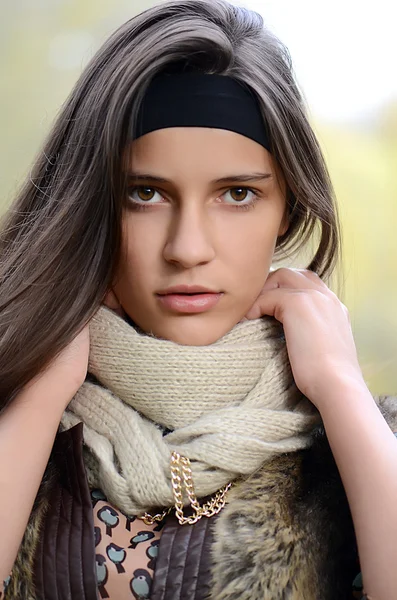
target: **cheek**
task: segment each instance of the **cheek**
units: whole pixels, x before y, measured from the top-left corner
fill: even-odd
[[[128,280],[129,284],[134,279],[134,285],[140,285],[142,278],[152,272],[154,267],[158,250],[154,241],[158,240],[158,236],[151,234],[147,227],[140,226],[139,219],[138,223],[133,225],[131,221],[126,223],[123,234],[122,245],[122,256],[118,270],[119,280]]]
[[[261,219],[256,220],[241,227],[231,228],[228,230],[221,244],[224,249],[226,249],[229,256],[230,262],[243,271],[246,270],[249,272],[256,271],[263,271],[266,266],[271,264],[277,240],[278,228],[264,225]]]
[[[262,288],[269,272],[273,256],[273,246],[270,244],[264,244],[262,239],[262,244],[251,243],[249,247],[244,248],[236,258],[234,262],[236,270],[235,275],[240,283],[240,292],[249,298],[258,294]]]
[[[231,280],[239,282],[237,286],[233,286],[235,299],[244,313],[249,309],[260,293],[267,278],[272,262],[279,229],[275,226],[269,226],[269,222],[263,226],[264,220],[259,219],[249,227],[233,231],[234,236],[229,236],[228,249],[228,263]]]

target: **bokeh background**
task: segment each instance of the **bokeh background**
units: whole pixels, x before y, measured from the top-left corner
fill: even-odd
[[[397,71],[395,67],[397,55],[397,38],[393,30],[394,8],[391,0],[378,0],[374,6],[359,0],[235,0],[236,4],[244,5],[261,13],[266,23],[290,49],[297,77],[310,109],[310,117],[324,151],[338,197],[344,236],[344,301],[349,307],[361,364],[372,393],[397,393]],[[99,46],[116,27],[135,14],[155,3],[151,0],[54,0],[0,0],[0,73],[1,77],[0,116],[0,211],[5,210],[25,176],[56,114],[85,65]]]

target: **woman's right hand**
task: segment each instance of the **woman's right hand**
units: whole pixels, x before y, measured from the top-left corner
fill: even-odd
[[[60,399],[62,409],[66,408],[69,403],[78,390],[83,384],[87,375],[90,344],[89,329],[88,323],[75,337],[47,366],[42,372],[29,382],[25,389],[38,385],[42,390],[43,386],[48,390],[53,390]],[[108,308],[123,318],[125,314],[113,291],[109,290],[103,300],[103,304]]]
[[[61,352],[53,361],[51,365],[51,371],[65,379],[65,381],[69,380],[70,384],[75,387],[74,392],[75,394],[85,380],[87,373],[90,344],[89,329],[88,323]]]
[[[36,388],[47,392],[43,395],[47,396],[48,391],[52,391],[51,396],[59,398],[63,409],[67,406],[73,397],[84,382],[87,374],[90,343],[89,332],[89,324],[87,324],[63,350],[48,364],[46,368],[29,382],[24,390],[29,394],[29,389]]]

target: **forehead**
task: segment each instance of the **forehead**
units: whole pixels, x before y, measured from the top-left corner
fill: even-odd
[[[268,151],[258,143],[240,134],[230,131],[221,129],[197,127],[175,127],[153,131],[133,141],[127,150],[126,159],[128,170],[145,170],[149,168],[164,171],[169,175],[170,171],[177,173],[194,171],[198,174],[217,174],[221,171],[233,172],[235,170],[242,172],[255,169],[273,172],[274,168],[272,157]]]

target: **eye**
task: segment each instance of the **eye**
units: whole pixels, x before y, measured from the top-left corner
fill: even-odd
[[[145,186],[136,186],[128,189],[128,198],[133,204],[140,205],[155,204],[159,202],[162,198],[161,194],[158,191],[151,187]]]
[[[232,204],[238,204],[249,205],[253,204],[258,195],[255,192],[249,188],[241,187],[235,187],[237,188],[232,188],[222,195],[225,197],[227,203]]]

